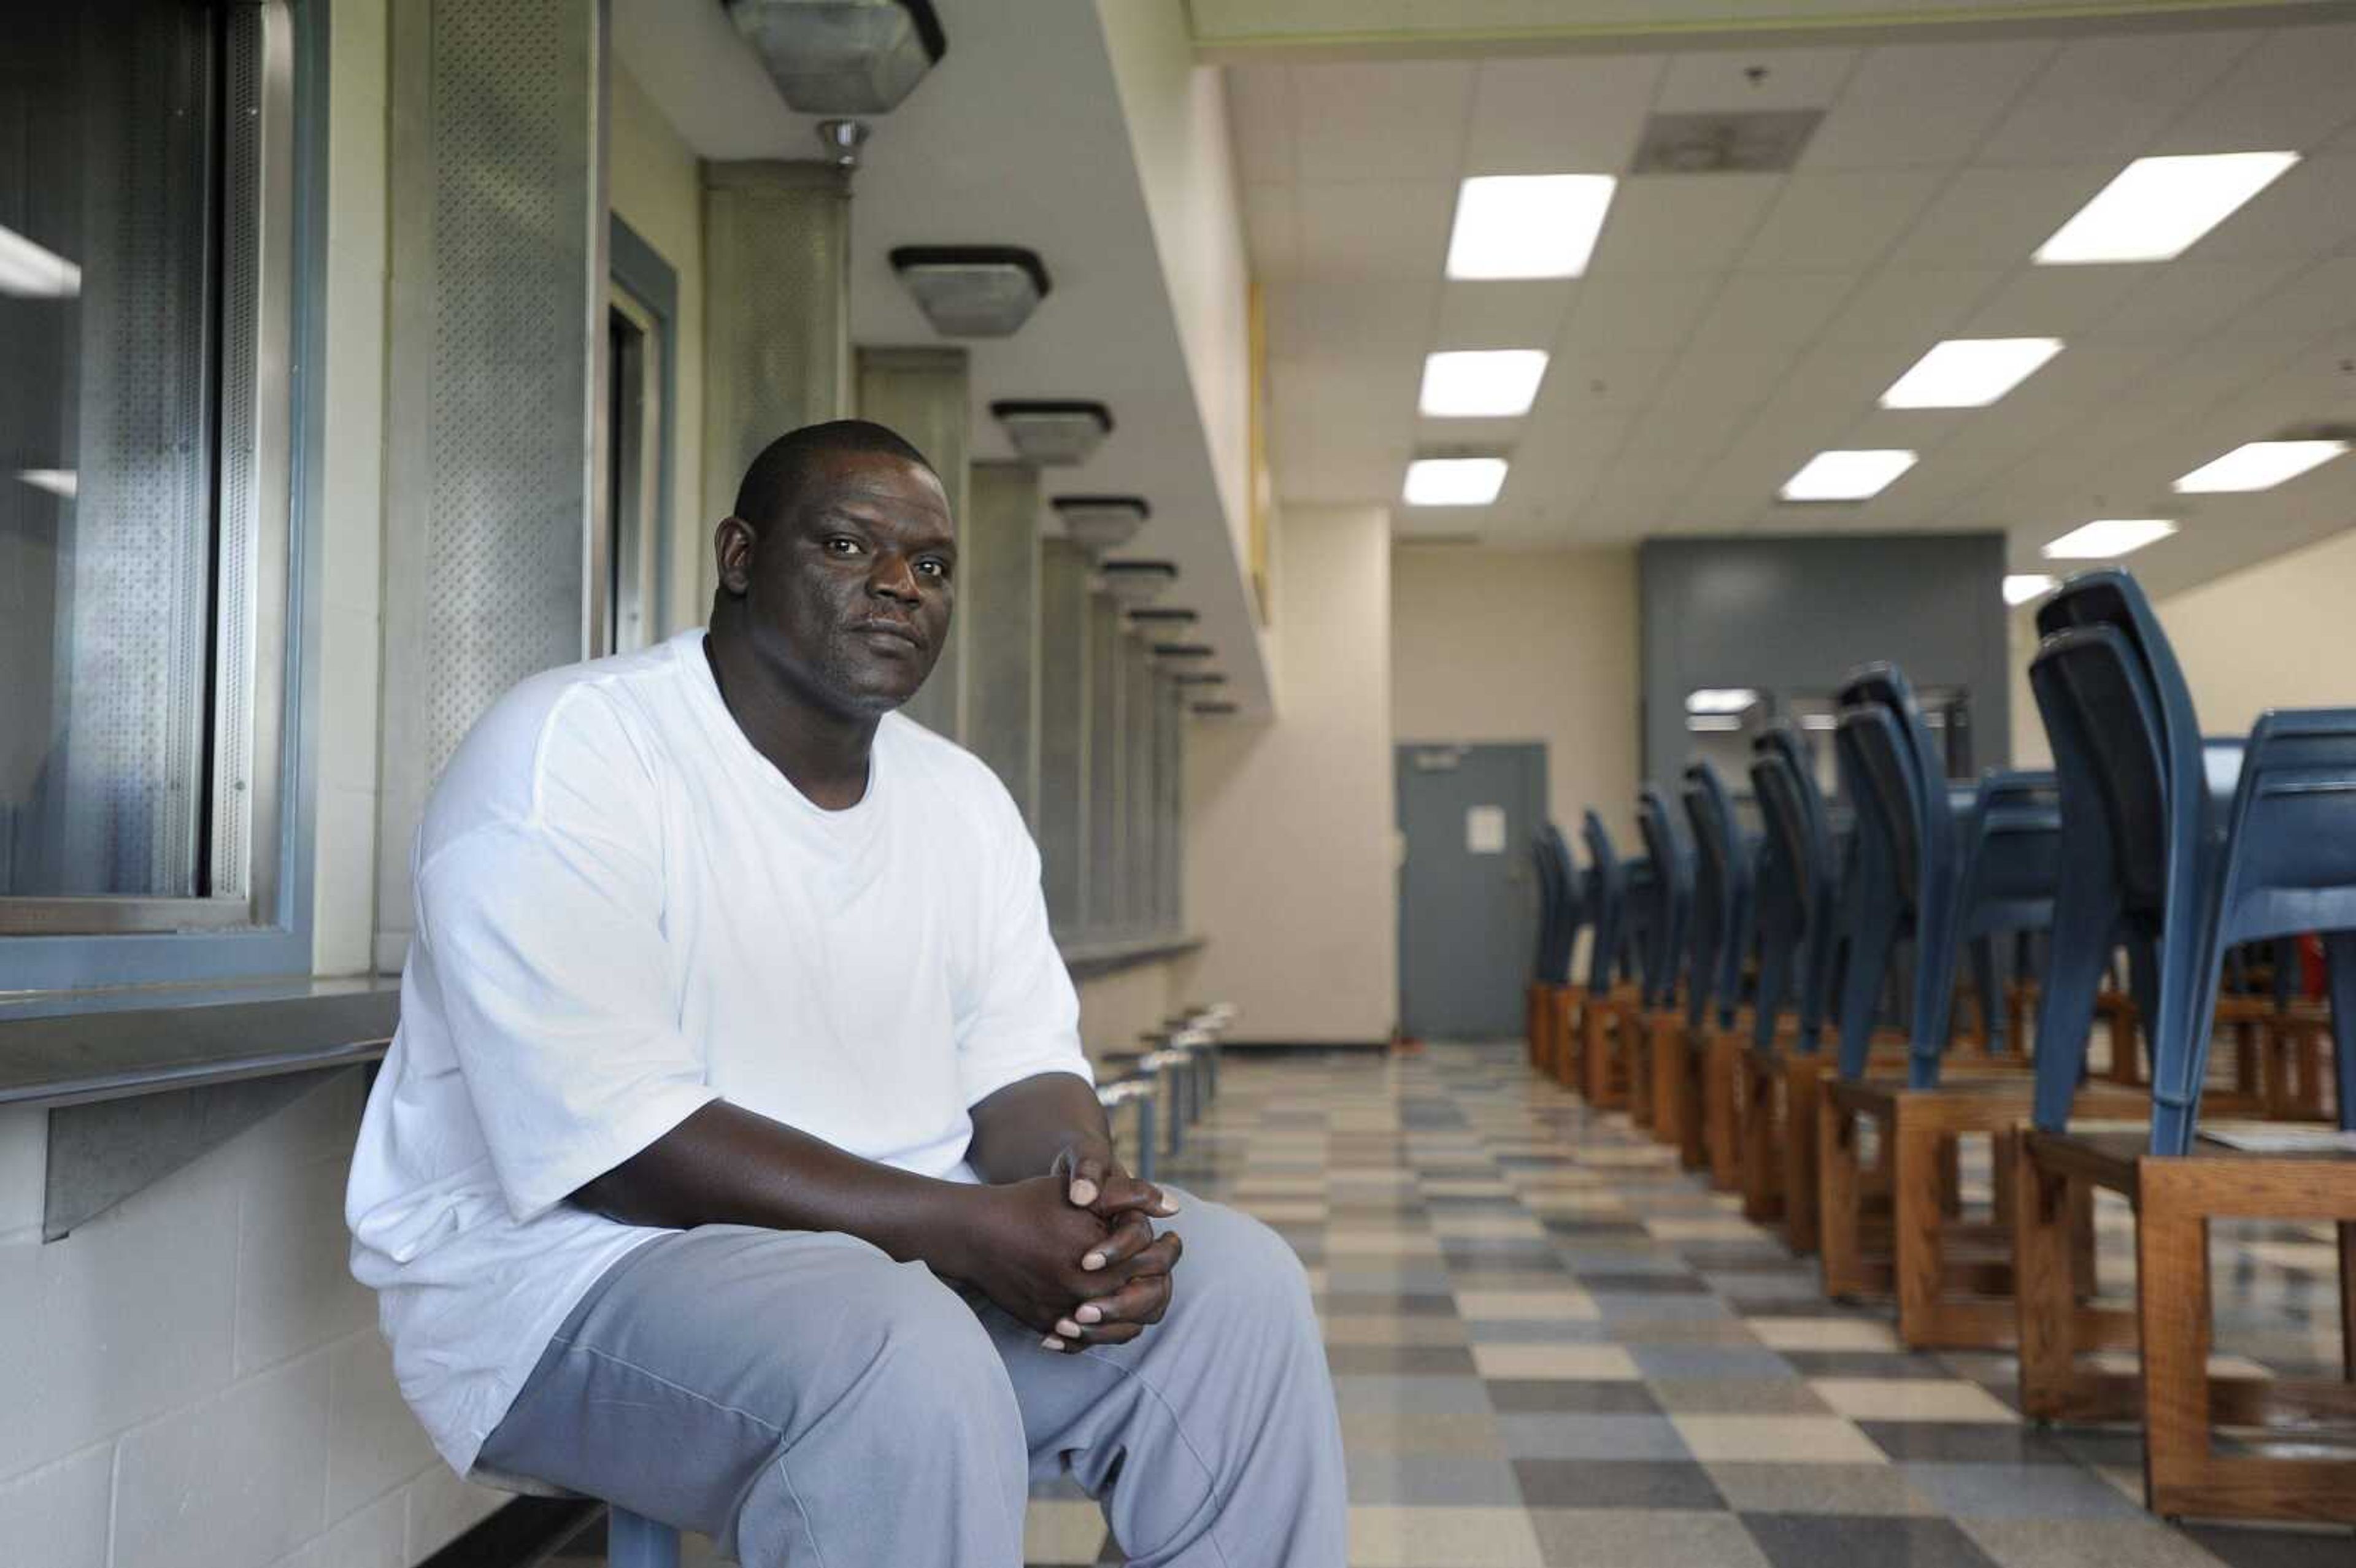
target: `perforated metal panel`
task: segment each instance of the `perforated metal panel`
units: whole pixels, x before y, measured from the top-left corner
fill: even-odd
[[[582,657],[589,430],[584,420],[595,344],[588,330],[593,235],[604,214],[591,212],[596,8],[579,0],[445,0],[435,6],[433,64],[434,190],[432,401],[429,437],[432,547],[426,624],[429,764],[437,772],[487,706],[524,676]]]
[[[592,534],[597,523],[605,240],[601,91],[605,11],[598,0],[423,0],[393,9],[393,254],[388,421],[383,802],[380,837],[379,964],[398,964],[411,922],[407,850],[432,781],[485,709],[524,677],[584,656]]]
[[[200,133],[212,113],[205,49],[144,37],[123,56],[130,61],[124,102],[93,101],[83,118],[83,230],[88,239],[80,291],[80,491],[60,554],[70,557],[60,709],[64,716],[59,892],[187,896],[197,891],[209,622],[212,448],[209,379],[208,151]]]

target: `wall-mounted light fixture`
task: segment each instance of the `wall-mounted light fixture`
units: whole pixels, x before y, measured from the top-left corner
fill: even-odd
[[[1198,613],[1191,608],[1177,607],[1141,606],[1129,610],[1129,620],[1135,625],[1155,624],[1167,627],[1173,631],[1180,630],[1199,619]]]
[[[1019,456],[1039,466],[1069,466],[1082,463],[1091,456],[1113,428],[1112,415],[1103,402],[1080,400],[1001,400],[991,403],[991,414],[1001,422]]]
[[[1105,589],[1117,603],[1126,608],[1148,603],[1168,590],[1178,578],[1178,568],[1167,560],[1103,560],[1098,569]]]
[[[905,100],[946,52],[946,37],[930,0],[727,0],[727,9],[739,32],[747,39],[788,106],[805,114],[857,115],[888,112]]]
[[[1183,643],[1173,642],[1153,644],[1150,650],[1155,657],[1170,661],[1187,662],[1214,656],[1216,651],[1212,645],[1202,643]]]
[[[1128,543],[1151,515],[1151,506],[1140,496],[1084,495],[1053,497],[1051,504],[1063,524],[1066,538],[1096,559]]]
[[[1191,705],[1191,711],[1197,716],[1212,717],[1229,716],[1238,711],[1237,705],[1232,701],[1215,700],[1196,702]]]
[[[1227,684],[1228,677],[1221,672],[1181,672],[1171,677],[1174,685],[1183,688],[1210,688]]]
[[[1002,337],[1022,327],[1052,288],[1052,280],[1041,258],[1030,250],[1008,246],[905,246],[889,251],[889,263],[937,330],[945,336],[961,337]]]

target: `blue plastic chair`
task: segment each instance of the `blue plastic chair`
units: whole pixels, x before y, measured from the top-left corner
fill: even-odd
[[[1570,869],[1569,851],[1558,830],[1550,823],[1533,835],[1532,857],[1540,891],[1540,914],[1533,967],[1533,978],[1537,985],[1558,987],[1569,983],[1572,951],[1578,927],[1574,873]]]
[[[1742,968],[1751,923],[1754,846],[1740,826],[1730,795],[1714,764],[1698,760],[1686,768],[1683,798],[1697,846],[1695,905],[1687,1016],[1688,1027],[1697,1029],[1710,1020],[1722,1029],[1732,1029],[1740,1000]]]
[[[1583,812],[1581,834],[1588,858],[1585,905],[1591,932],[1589,986],[1590,999],[1601,1003],[1612,991],[1615,969],[1621,959],[1627,891],[1626,873],[1601,816],[1591,808]]]
[[[1644,968],[1644,1004],[1649,1010],[1672,1007],[1692,914],[1696,877],[1694,852],[1663,789],[1647,783],[1640,792],[1639,824],[1659,890],[1660,913],[1646,946]]]
[[[1778,721],[1756,740],[1751,773],[1764,827],[1758,924],[1761,964],[1754,1043],[1763,1050],[1773,1050],[1778,1019],[1787,1001],[1794,1005],[1796,1028],[1794,1049],[1802,1054],[1816,1051],[1829,1003],[1840,940],[1838,916],[1840,849],[1830,814],[1816,784],[1804,740],[1788,721]]]
[[[2355,1125],[2356,922],[2356,713],[2335,710],[2266,714],[2246,741],[2201,737],[2181,668],[2141,589],[2127,573],[2112,570],[2075,577],[2039,610],[2041,640],[2029,677],[2055,756],[2068,841],[2040,1024],[2036,1122],[2045,1131],[2062,1129],[2083,1068],[2095,990],[2114,937],[2122,927],[2150,944],[2158,976],[2137,987],[2153,1056],[2151,1152],[2184,1155],[2194,1135],[2223,954],[2230,944],[2318,929],[2327,933],[2342,1125]]]

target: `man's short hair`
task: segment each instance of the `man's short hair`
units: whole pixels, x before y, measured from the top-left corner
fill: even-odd
[[[735,501],[734,515],[757,529],[788,514],[799,499],[803,485],[823,457],[843,453],[881,453],[905,460],[939,477],[933,464],[914,444],[888,427],[867,420],[845,419],[807,425],[776,438],[760,452],[745,473]]]

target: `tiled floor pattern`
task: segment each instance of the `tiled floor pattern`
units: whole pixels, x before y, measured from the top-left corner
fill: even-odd
[[[1260,1216],[1293,1243],[1315,1281],[1351,1461],[1351,1563],[1366,1568],[2356,1568],[2351,1532],[2167,1526],[2139,1507],[2139,1446],[2132,1431],[2035,1433],[2009,1405],[2009,1357],[1910,1355],[1896,1349],[1886,1312],[1826,1304],[1813,1271],[1614,1117],[1599,1117],[1523,1066],[1518,1047],[1455,1047],[1395,1059],[1366,1052],[1256,1061],[1230,1052],[1221,1096],[1167,1176]],[[2321,1229],[2274,1226],[2220,1240],[2220,1343],[2276,1365],[2337,1365],[2335,1252]],[[1036,1565],[1119,1562],[1093,1504],[1049,1487],[1033,1504],[1030,1557]],[[2105,1260],[2125,1269],[2124,1213],[2105,1215]]]

